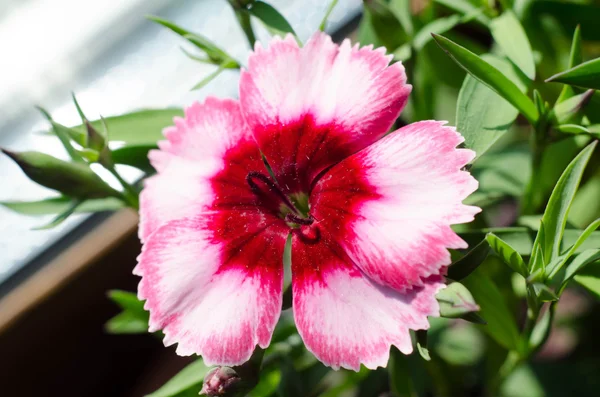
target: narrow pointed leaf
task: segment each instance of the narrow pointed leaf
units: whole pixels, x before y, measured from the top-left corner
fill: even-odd
[[[326,26],[328,21],[328,19],[331,13],[337,4],[339,0],[332,0],[329,5],[325,14],[319,26],[319,30],[324,31],[325,31]]]
[[[465,255],[451,264],[448,270],[448,277],[453,280],[459,281],[466,277],[480,265],[486,259],[490,249],[488,241],[484,239],[474,247]]]
[[[109,320],[105,325],[106,332],[113,334],[144,334],[148,333],[148,322],[131,313],[131,312],[124,311]]]
[[[149,314],[144,309],[144,302],[139,300],[135,293],[121,290],[110,290],[108,294],[109,299],[116,303],[120,307],[125,310],[140,314]]]
[[[597,261],[590,262],[583,268],[574,276],[574,280],[579,284],[584,287],[590,292],[600,299],[600,260],[595,260]]]
[[[486,236],[486,239],[493,251],[512,269],[516,272],[520,274],[524,277],[527,277],[527,266],[520,254],[512,247],[501,239],[495,235],[491,233]]]
[[[597,142],[593,142],[581,151],[567,167],[561,176],[552,193],[545,210],[542,220],[544,227],[544,236],[540,236],[540,232],[536,240],[539,244],[546,263],[550,262],[559,256],[562,237],[566,226],[568,212],[582,177],[583,173]]]
[[[588,134],[593,135],[586,127],[574,124],[564,124],[557,127],[557,130],[563,133],[568,134],[576,135],[581,134]]]
[[[0,205],[20,214],[34,216],[62,213],[68,209],[73,200],[68,197],[58,197],[37,201],[8,201],[0,202]],[[102,199],[90,199],[86,200],[76,208],[75,213],[82,213],[108,211],[113,211],[125,207],[124,202],[116,198],[104,198]]]
[[[434,2],[442,5],[460,13],[465,14],[469,14],[477,11],[477,7],[467,0],[434,0]],[[488,26],[490,22],[490,18],[483,14],[479,14],[476,18],[477,21],[486,26]]]
[[[494,39],[509,59],[531,80],[535,79],[535,65],[533,57],[533,53],[528,39],[524,29],[515,15],[511,10],[507,10],[500,16],[491,21],[490,28]]]
[[[414,31],[414,27],[412,21],[412,15],[411,4],[410,0],[390,0],[389,5],[390,11],[394,14],[402,26],[405,32],[410,36],[412,36]]]
[[[576,66],[565,71],[557,74],[547,79],[546,82],[557,82],[565,84],[573,85],[584,88],[600,90],[600,58],[594,59]]]
[[[209,74],[205,77],[199,82],[191,88],[192,91],[201,89],[209,83],[224,71],[226,67],[225,68],[226,63],[224,63],[220,65],[219,66],[216,70]]]
[[[562,288],[580,271],[587,265],[596,261],[600,260],[600,249],[591,249],[583,252],[576,256],[574,260],[567,266],[563,279],[562,284]]]
[[[187,366],[156,391],[146,396],[147,397],[179,397],[186,391],[189,396],[197,395],[202,387],[202,385],[204,378],[211,368],[204,364],[203,359],[199,358]]]
[[[461,46],[442,36],[433,34],[433,36],[438,45],[459,65],[466,71],[474,77],[495,91],[515,107],[533,124],[537,123],[538,116],[536,108],[533,102],[510,80],[497,69],[475,54]]]
[[[260,20],[267,28],[272,35],[279,35],[283,37],[288,33],[296,36],[295,32],[287,20],[272,6],[262,1],[255,1],[249,10],[251,14]]]
[[[549,114],[549,119],[556,125],[571,123],[579,123],[581,120],[583,115],[583,111],[590,102],[594,92],[592,89],[585,92],[571,97],[559,103],[557,103]]]
[[[540,283],[534,283],[533,287],[539,300],[543,302],[551,302],[558,301],[559,299],[557,295],[550,288],[544,284]]]
[[[417,349],[420,355],[424,360],[428,361],[432,360],[431,359],[428,348],[427,347],[427,330],[418,330],[416,331],[415,332]]]
[[[208,57],[216,64],[221,64],[225,59],[234,59],[215,44],[203,36],[189,31],[171,22],[155,16],[147,16],[148,19],[165,27],[187,40],[201,50],[205,52]]]
[[[519,332],[514,318],[512,312],[508,307],[504,298],[495,283],[487,276],[478,271],[476,271],[466,278],[463,282],[477,302],[481,309],[479,313],[487,322],[487,326],[481,328],[486,332],[500,344],[509,349],[518,350],[519,346]],[[487,261],[498,261],[497,258],[490,256]]]
[[[562,269],[562,268],[567,262],[575,253],[580,246],[585,242],[600,225],[600,219],[598,219],[591,223],[582,233],[573,245],[563,254],[558,257],[551,263],[548,266],[549,277],[551,278]]]
[[[582,50],[581,35],[581,29],[579,25],[575,29],[573,36],[568,67],[571,68],[583,62]],[[562,90],[557,100],[557,103],[563,102],[565,100],[575,95],[575,91],[571,86],[565,85]]]
[[[87,140],[85,133],[79,133],[54,121],[50,114],[44,109],[38,106],[38,109],[50,123],[52,126],[52,131],[58,138],[72,160],[76,162],[84,162],[82,158],[70,142],[71,139],[81,145],[85,144]]]
[[[65,210],[53,219],[47,224],[40,226],[32,228],[32,230],[46,230],[51,229],[59,225],[65,221],[69,216],[73,214],[82,201],[80,200],[73,200]]]

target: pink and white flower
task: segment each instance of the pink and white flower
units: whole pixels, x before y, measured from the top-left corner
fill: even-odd
[[[455,148],[464,140],[454,129],[436,121],[417,122],[385,135],[404,107],[411,90],[401,63],[392,64],[382,49],[353,46],[347,40],[338,46],[324,33],[317,33],[300,49],[293,38],[274,39],[266,49],[257,45],[240,80],[240,101],[209,98],[202,104],[195,103],[165,131],[166,138],[150,156],[158,174],[148,179],[141,197],[140,236],[144,244],[135,273],[142,276],[138,293],[150,313],[150,331],[163,330],[166,345],[178,343],[177,352],[182,355],[200,354],[208,364],[236,365],[248,360],[256,346],[267,348],[281,311],[283,288],[283,252],[289,233],[292,237],[292,282],[294,318],[306,346],[322,362],[336,369],[386,366],[391,344],[407,354],[412,351],[409,330],[428,329],[427,317],[440,315],[435,295],[443,286],[443,275],[451,260],[447,248],[466,248],[467,244],[452,231],[449,225],[471,221],[479,209],[461,203],[478,185],[463,168],[474,156],[473,151]]]

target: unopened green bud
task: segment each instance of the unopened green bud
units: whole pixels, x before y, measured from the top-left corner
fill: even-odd
[[[14,161],[31,180],[43,186],[60,192],[68,196],[80,198],[90,198],[121,197],[120,193],[112,188],[95,173],[94,173],[88,165],[81,163],[73,163],[64,161],[44,153],[31,151],[17,153],[2,149],[1,150]]]

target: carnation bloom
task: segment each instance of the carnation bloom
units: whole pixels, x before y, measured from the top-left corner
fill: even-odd
[[[150,331],[163,330],[165,345],[178,343],[177,352],[182,355],[200,354],[208,364],[237,365],[248,360],[256,346],[267,348],[281,311],[283,290],[283,250],[291,233],[293,312],[298,331],[308,349],[327,366],[358,370],[362,363],[369,368],[387,365],[391,344],[407,355],[412,349],[409,330],[428,329],[427,317],[440,315],[435,295],[443,286],[443,275],[450,260],[448,249],[468,246],[450,229],[451,224],[469,222],[480,209],[462,204],[462,200],[477,188],[477,181],[462,169],[474,156],[473,151],[455,148],[464,140],[454,129],[436,121],[416,122],[384,136],[404,107],[411,89],[401,63],[391,64],[383,49],[353,46],[347,40],[338,46],[326,34],[317,33],[300,49],[293,38],[274,39],[265,50],[258,43],[240,80],[240,101],[209,98],[186,109],[184,118],[175,118],[175,125],[165,130],[166,140],[149,156],[158,174],[148,179],[141,197],[140,236],[144,244],[135,273],[142,276],[138,293],[150,313]]]

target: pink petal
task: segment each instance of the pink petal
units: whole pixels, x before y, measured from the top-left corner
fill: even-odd
[[[429,329],[427,316],[439,316],[439,306],[434,295],[444,286],[439,276],[424,280],[423,286],[404,293],[379,285],[368,278],[350,259],[336,243],[331,241],[325,231],[316,232],[317,226],[310,230],[305,229],[303,235],[297,232],[293,235],[292,256],[293,307],[295,320],[299,332],[306,346],[321,362],[336,369],[341,367],[358,371],[362,364],[371,370],[387,364],[391,345],[395,346],[407,355],[413,351],[409,330]]]
[[[242,72],[240,84],[240,99],[244,115],[258,143],[274,171],[278,181],[292,193],[309,190],[314,179],[321,171],[379,139],[390,127],[406,103],[411,87],[407,85],[404,68],[400,62],[388,66],[391,56],[386,56],[383,49],[372,50],[372,46],[360,48],[346,40],[339,46],[333,43],[328,35],[318,32],[300,49],[289,34],[284,40],[274,39],[266,50],[256,45],[254,54],[250,56],[248,70]]]
[[[170,221],[150,236],[144,246],[134,273],[142,277],[138,291],[138,298],[146,301],[145,308],[150,311],[149,328],[151,332],[162,329],[165,335],[164,342],[166,346],[178,343],[177,353],[181,355],[200,354],[207,364],[236,365],[248,360],[257,344],[263,348],[268,346],[281,309],[283,278],[282,258],[287,232],[286,228],[275,218],[256,211],[221,211],[204,213],[200,217]]]
[[[480,208],[463,205],[462,201],[477,188],[477,181],[467,172],[460,170],[475,156],[472,151],[455,147],[464,140],[454,129],[436,121],[425,121],[412,124],[390,134],[379,141],[336,165],[320,179],[310,197],[311,213],[323,228],[329,231],[353,261],[373,280],[401,291],[424,284],[422,280],[432,275],[440,275],[451,261],[447,248],[466,248],[467,244],[451,230],[450,225],[471,221]]]
[[[254,208],[257,204],[257,199],[250,189],[246,181],[246,177],[250,171],[266,172],[259,150],[242,117],[237,101],[209,98],[202,104],[196,103],[186,109],[185,118],[175,118],[175,126],[165,129],[166,141],[158,142],[161,150],[150,152],[150,158],[158,173],[145,181],[145,187],[140,197],[140,237],[143,241],[156,229],[170,220],[195,216],[205,210],[224,208]]]

